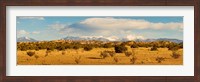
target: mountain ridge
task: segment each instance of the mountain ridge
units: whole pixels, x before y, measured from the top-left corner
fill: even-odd
[[[80,40],[84,40],[89,41],[93,40],[102,41],[108,42],[109,41],[114,41],[110,39],[105,37],[100,36],[96,36],[92,37],[93,36],[88,37],[82,36],[83,37],[73,36],[68,36],[66,37],[58,40],[75,40],[73,41]],[[115,41],[123,41],[121,42],[130,41],[142,42],[146,42],[161,41],[169,41],[177,43],[180,43],[184,41],[182,40],[170,38],[165,38],[151,39],[140,39],[130,40],[126,38],[119,38],[121,39],[117,38],[119,39],[115,39]],[[24,37],[19,37],[21,38],[17,38],[17,42],[36,42],[39,40],[32,39],[34,38]]]

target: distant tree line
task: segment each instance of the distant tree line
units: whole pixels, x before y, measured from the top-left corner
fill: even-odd
[[[81,42],[71,42],[73,43],[65,42],[58,42],[51,41],[47,42],[18,42],[17,45],[17,49],[22,51],[31,50],[37,50],[35,51],[43,49],[52,50],[59,50],[59,51],[67,49],[73,49],[78,50],[76,49],[82,48],[86,51],[89,51],[93,49],[94,48],[112,48],[114,47],[116,53],[121,53],[126,51],[127,50],[127,46],[130,46],[132,48],[145,47],[149,47],[153,48],[150,50],[154,51],[152,50],[157,50],[157,48],[168,48],[170,50],[177,50],[181,48],[183,48],[183,43],[176,43],[167,41],[163,41],[147,42],[136,42],[132,41],[122,42],[118,42],[118,44],[117,44],[113,42],[103,43],[104,42],[100,43],[95,43],[85,44],[81,44]]]

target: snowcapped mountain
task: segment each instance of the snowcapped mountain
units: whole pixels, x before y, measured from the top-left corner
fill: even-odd
[[[100,36],[96,37],[98,36],[84,36],[78,37],[72,36],[68,36],[62,39],[65,40],[89,40],[87,41],[92,40],[105,41],[109,41],[109,40],[103,37],[98,37]]]
[[[177,43],[179,43],[183,42],[183,40],[175,39],[165,38],[151,39],[147,39],[139,38],[131,39],[131,40],[128,38],[120,38],[113,36],[109,37],[97,36],[79,36],[81,37],[75,36],[68,36],[62,39],[63,40],[84,40],[88,41],[92,40],[103,41],[107,41],[105,42],[110,41],[123,41],[121,42],[130,41],[142,42],[146,42],[161,41],[169,41]],[[17,38],[17,42],[35,42],[38,41],[34,39],[29,37],[19,37],[21,38]]]
[[[79,36],[81,37],[75,36],[77,37],[73,36],[68,36],[62,39],[65,40],[89,40],[87,41],[91,40],[106,41],[131,41],[130,39],[126,38],[111,37],[96,36]],[[176,39],[165,38],[151,39],[137,38],[136,38],[132,41],[140,42],[146,42],[161,41],[169,41],[177,43],[180,43],[184,41]]]
[[[159,38],[157,39],[145,39],[141,40],[143,39],[137,39],[133,41],[140,42],[147,42],[160,41],[168,41],[178,43],[184,42],[181,40],[177,39],[163,38]]]
[[[36,42],[38,40],[32,39],[34,38],[24,37],[19,37],[21,38],[17,38],[17,42]]]

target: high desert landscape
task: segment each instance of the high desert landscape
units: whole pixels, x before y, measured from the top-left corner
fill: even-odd
[[[17,18],[17,54],[16,52],[17,60],[17,65],[183,65],[183,26],[183,21],[182,17],[29,17],[21,16]]]

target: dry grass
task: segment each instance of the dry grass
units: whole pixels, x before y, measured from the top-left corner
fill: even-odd
[[[116,53],[113,57],[109,55],[108,57],[104,58],[100,57],[100,53],[106,50],[110,51],[114,51],[114,48],[94,48],[90,51],[84,51],[83,48],[81,48],[77,50],[72,49],[68,49],[64,51],[58,51],[56,50],[52,51],[40,50],[36,51],[35,50],[21,51],[17,51],[17,64],[20,65],[71,65],[69,64],[78,65],[101,65],[110,65],[115,64],[126,65],[133,64],[133,62],[129,60],[134,56],[127,57],[124,53]],[[180,54],[180,57],[176,59],[172,57],[172,51],[170,51],[166,48],[158,48],[158,51],[149,51],[150,48],[135,48],[133,49],[129,47],[128,50],[129,52],[133,52],[134,50],[134,55],[137,59],[134,63],[134,65],[182,65],[183,63],[183,50],[181,49],[179,49],[176,53]],[[35,51],[35,53],[36,57],[34,56],[31,57],[27,55],[27,53],[28,51]],[[163,61],[160,63],[159,64],[156,60],[157,57],[161,57],[165,58],[165,61]]]

